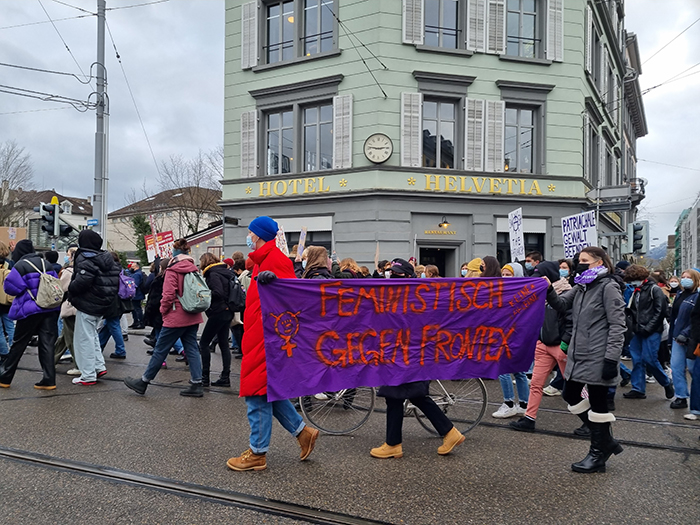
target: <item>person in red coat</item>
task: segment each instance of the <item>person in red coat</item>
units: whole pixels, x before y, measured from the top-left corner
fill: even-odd
[[[267,376],[262,314],[258,290],[258,284],[266,285],[278,278],[296,278],[292,262],[276,245],[276,237],[279,227],[271,217],[262,216],[253,220],[249,226],[249,233],[246,240],[248,247],[254,250],[248,257],[255,263],[250,284],[247,291],[244,318],[245,331],[242,342],[242,359],[240,379],[240,396],[245,397],[248,418],[251,430],[249,448],[240,456],[231,458],[226,462],[229,468],[237,471],[262,470],[266,469],[266,454],[268,450],[271,436],[273,415],[284,428],[297,438],[301,449],[301,460],[307,459],[314,447],[319,431],[306,426],[303,420],[289,400],[267,402]]]

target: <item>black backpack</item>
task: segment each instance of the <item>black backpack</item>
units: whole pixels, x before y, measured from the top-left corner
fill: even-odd
[[[235,275],[232,275],[229,284],[228,304],[230,312],[243,312],[246,301],[246,294],[240,282]]]

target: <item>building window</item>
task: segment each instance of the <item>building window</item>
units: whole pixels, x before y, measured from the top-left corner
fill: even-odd
[[[616,171],[615,158],[609,148],[606,148],[605,156],[605,167],[606,171],[605,176],[605,186],[611,186],[615,185],[614,178],[615,180]]]
[[[537,20],[537,0],[507,0],[506,37],[506,54],[528,58],[535,58],[539,57],[540,42]]]
[[[333,108],[332,103],[320,106],[308,107],[304,109],[304,120],[303,124],[304,130],[304,171],[314,171],[327,169],[331,169],[333,165]]]
[[[286,60],[291,60],[294,56],[294,0],[288,0],[267,5],[267,45],[265,46],[267,61],[270,64]]]
[[[456,104],[448,101],[434,101],[426,100],[423,104],[423,166],[450,169],[455,169],[455,156],[456,108]]]
[[[597,31],[594,26],[593,31],[592,60],[592,64],[591,64],[594,83],[599,92],[602,92],[602,81],[601,62],[603,59],[603,52],[604,52],[600,38]]]
[[[599,168],[599,156],[600,138],[594,125],[590,125],[589,130],[590,134],[589,139],[589,153],[588,164],[589,182],[593,188],[598,188]]]
[[[69,214],[73,213],[72,212],[72,206],[70,202],[64,202],[62,206],[62,213]]]
[[[321,52],[331,51],[333,47],[334,25],[334,4],[333,0],[305,0],[304,13],[304,26],[303,49],[304,56],[309,56]]]
[[[533,173],[534,160],[533,156],[535,133],[535,110],[531,108],[506,105],[505,114],[505,162],[508,166],[508,171],[518,173]]]
[[[453,48],[458,48],[459,5],[458,0],[426,0],[424,13],[425,21],[425,32],[424,39],[425,45],[435,47]]]
[[[510,247],[509,234],[505,232],[497,232],[497,251],[496,256],[501,266],[513,261],[511,254]],[[546,255],[545,250],[545,233],[524,233],[525,252],[538,251],[544,255]]]
[[[272,175],[284,174],[292,172],[292,168],[294,145],[293,110],[288,110],[267,114],[266,123],[266,140],[267,162],[266,175]]]

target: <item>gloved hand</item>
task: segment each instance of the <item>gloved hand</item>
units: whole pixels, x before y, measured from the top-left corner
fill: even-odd
[[[269,284],[277,279],[277,275],[270,271],[262,271],[257,275],[256,279],[258,283],[264,285]]]
[[[331,255],[331,260],[333,263],[337,263],[338,261],[338,257],[336,252],[334,250]]]
[[[563,340],[560,344],[560,349],[561,349],[563,353],[567,354],[569,345],[565,342]]]
[[[608,380],[616,378],[618,374],[618,364],[616,361],[605,359],[604,362],[602,374],[602,380]]]
[[[688,338],[685,336],[681,334],[675,340],[678,344],[682,345],[686,345],[688,341]]]

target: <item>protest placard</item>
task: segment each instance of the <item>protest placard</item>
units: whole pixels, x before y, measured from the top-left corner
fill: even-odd
[[[525,249],[523,229],[522,208],[519,208],[509,213],[508,217],[511,258],[512,261],[520,261],[525,259]]]
[[[571,258],[583,249],[589,246],[597,246],[598,242],[597,235],[596,211],[587,211],[582,213],[562,218],[562,232],[565,257]]]

